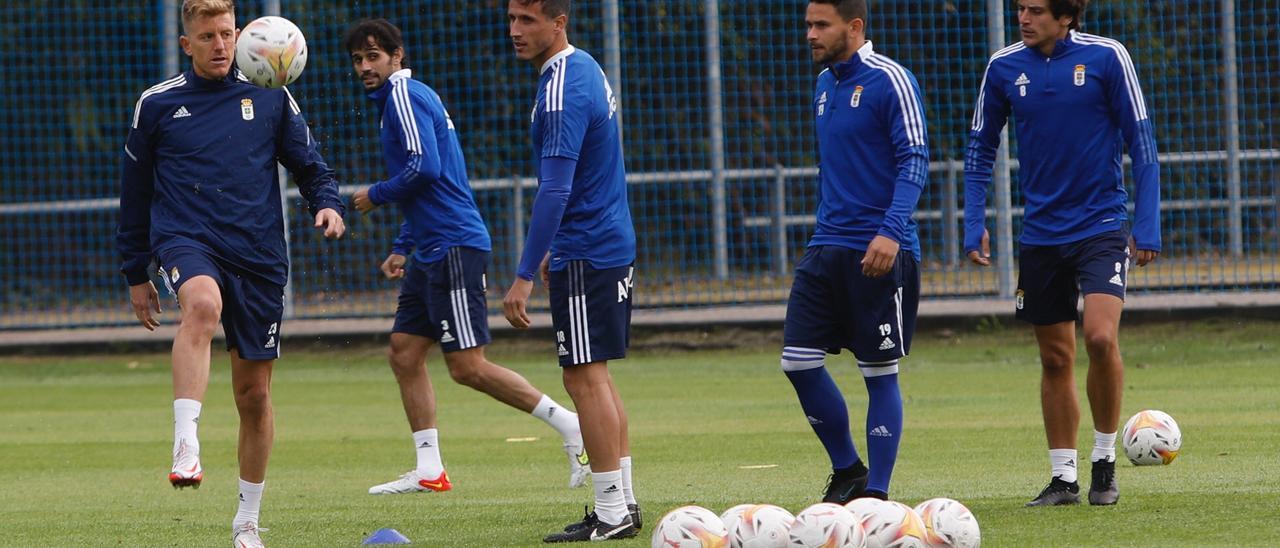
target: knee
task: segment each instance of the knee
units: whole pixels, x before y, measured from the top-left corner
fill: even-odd
[[[198,295],[192,298],[188,298],[181,303],[182,322],[194,326],[203,328],[211,331],[215,329],[220,317],[222,307],[218,299],[212,296]]]
[[[479,390],[485,386],[485,377],[482,364],[473,360],[455,356],[452,354],[446,356],[446,361],[452,380],[458,384]]]
[[[1118,348],[1118,339],[1115,333],[1110,330],[1104,329],[1097,329],[1093,330],[1087,330],[1084,336],[1086,349],[1091,356],[1106,355],[1111,353]]]
[[[270,394],[269,385],[261,383],[254,383],[236,387],[234,396],[238,410],[242,416],[255,416],[260,415],[265,412],[270,408]]]
[[[421,367],[423,356],[409,347],[392,344],[388,351],[388,361],[396,377],[400,378],[411,375]]]
[[[1042,349],[1040,353],[1042,368],[1045,374],[1067,374],[1071,373],[1074,363],[1074,352],[1066,348],[1052,348],[1048,349]]]

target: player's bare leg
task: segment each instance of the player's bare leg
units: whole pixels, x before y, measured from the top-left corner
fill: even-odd
[[[622,448],[620,433],[621,427],[620,407],[615,400],[617,395],[607,368],[607,362],[595,362],[588,364],[565,367],[563,371],[564,384],[577,409],[585,446],[591,457],[591,466],[595,496],[595,510],[583,523],[572,524],[563,532],[546,536],[544,542],[566,542],[635,536],[637,532],[628,511],[622,485],[622,474],[619,461]]]
[[[436,400],[432,383],[426,367],[426,356],[434,341],[426,337],[404,333],[391,333],[388,353],[389,363],[398,384],[405,413],[413,435],[417,461],[416,467],[395,480],[371,487],[368,492],[373,495],[383,495],[449,491],[453,487],[444,469],[439,448],[438,432],[436,428]]]
[[[1076,350],[1075,321],[1068,321],[1055,324],[1034,327],[1042,366],[1041,391],[1041,404],[1053,475],[1049,484],[1028,506],[1075,504],[1079,501],[1078,496],[1076,443],[1076,432],[1079,422],[1079,408],[1074,376],[1074,362]]]
[[[1115,462],[1115,439],[1120,419],[1123,391],[1123,365],[1118,342],[1119,324],[1124,300],[1112,295],[1099,293],[1085,295],[1084,300],[1084,337],[1090,363],[1087,378],[1087,389],[1095,433],[1094,448],[1090,457],[1092,471],[1089,498],[1091,505],[1111,505],[1118,501],[1119,492],[1114,472]]]
[[[627,508],[637,532],[642,529],[642,513],[634,494],[631,465],[631,455],[629,443],[629,427],[628,418],[621,397],[610,374],[609,381],[617,414],[619,418],[620,457],[619,461],[623,477],[624,496],[627,502]]]
[[[239,441],[237,450],[239,465],[239,506],[233,522],[233,536],[250,534],[257,538],[259,512],[267,466],[274,439],[274,415],[270,393],[274,360],[249,360],[241,358],[237,350],[231,351],[233,393],[240,419],[239,426]]]
[[[197,432],[200,410],[208,386],[211,341],[219,324],[222,308],[221,291],[216,281],[208,276],[197,276],[183,283],[178,292],[181,309],[181,320],[173,343],[171,357],[174,393],[175,435],[173,450],[173,465],[168,479],[176,489],[190,486],[198,488],[204,476],[199,457],[200,448]]]

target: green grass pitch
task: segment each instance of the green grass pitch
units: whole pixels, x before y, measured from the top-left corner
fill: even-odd
[[[1124,417],[1144,408],[1159,408],[1177,418],[1185,438],[1181,456],[1169,467],[1117,466],[1122,496],[1118,507],[1022,508],[1047,480],[1048,468],[1038,402],[1038,361],[1026,326],[921,331],[901,376],[907,420],[891,496],[911,505],[936,495],[959,499],[978,516],[985,546],[1274,546],[1280,531],[1280,323],[1205,321],[1125,326],[1120,336],[1127,366]],[[277,431],[261,516],[269,546],[354,546],[376,528],[393,527],[423,546],[537,546],[542,536],[579,517],[591,491],[566,489],[567,467],[556,436],[547,426],[450,381],[437,353],[429,365],[438,394],[442,452],[456,489],[445,493],[373,498],[365,490],[414,466],[412,445],[391,373],[378,346],[291,350],[276,367],[274,390]],[[166,483],[172,432],[168,356],[163,354],[0,358],[0,546],[226,546],[236,502],[236,422],[225,355],[218,352],[201,422],[204,487],[177,492]],[[711,333],[708,342],[738,341],[737,348],[695,351],[674,350],[700,343],[700,334],[643,337],[632,357],[611,367],[629,410],[636,490],[647,519],[641,538],[611,546],[647,546],[653,525],[666,510],[682,504],[700,504],[718,513],[739,502],[771,502],[797,512],[819,496],[829,470],[825,454],[805,422],[790,386],[778,369],[778,334],[771,332]],[[539,388],[567,403],[549,343],[526,339],[496,341],[490,357],[523,373]],[[848,398],[858,447],[866,454],[862,425],[866,393],[847,353],[828,362]],[[1092,440],[1086,405],[1078,448],[1087,456]],[[1076,369],[1083,393],[1083,350]]]

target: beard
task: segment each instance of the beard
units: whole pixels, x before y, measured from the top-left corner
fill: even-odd
[[[829,44],[819,53],[815,52],[814,61],[821,65],[828,65],[832,64],[837,60],[845,56],[850,47],[849,41],[845,40]]]

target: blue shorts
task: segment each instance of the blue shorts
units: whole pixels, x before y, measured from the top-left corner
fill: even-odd
[[[624,358],[629,344],[629,331],[631,318],[634,265],[604,269],[595,269],[586,260],[573,260],[566,263],[564,270],[550,271],[549,290],[552,318],[560,366],[565,367]]]
[[[280,285],[223,261],[209,253],[193,247],[180,247],[160,251],[160,274],[174,296],[187,280],[203,275],[212,277],[221,290],[222,306],[221,320],[228,350],[236,349],[243,360],[274,360],[280,357],[280,330],[284,307],[284,288]]]
[[[486,297],[486,271],[490,256],[490,252],[464,247],[449,248],[444,258],[428,264],[413,263],[408,268],[402,283],[396,315],[392,333],[403,333],[430,338],[438,342],[443,352],[452,352],[487,345],[490,341]]]
[[[1049,246],[1022,245],[1020,253],[1020,269],[1016,301],[1016,317],[1035,325],[1049,325],[1078,319],[1077,302],[1081,294],[1109,294],[1124,300],[1129,262],[1128,229],[1122,229],[1097,235],[1072,243]]]
[[[784,329],[784,346],[820,349],[836,355],[843,348],[849,349],[860,363],[885,363],[908,355],[915,327],[919,297],[919,273],[914,256],[909,252],[899,252],[891,272],[876,279],[863,275],[861,261],[865,252],[837,246],[809,247],[798,263],[787,307]]]

